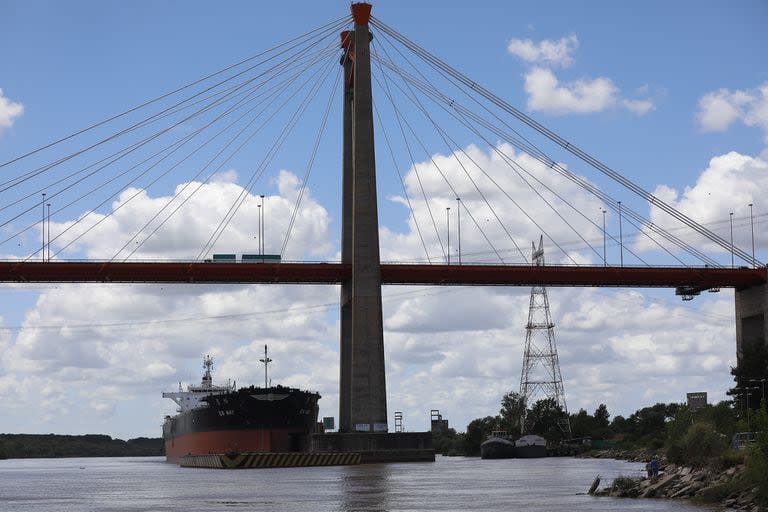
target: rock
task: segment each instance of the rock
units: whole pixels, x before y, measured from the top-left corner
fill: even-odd
[[[675,483],[676,475],[666,475],[661,477],[650,486],[645,491],[642,496],[645,497],[652,497],[661,496],[664,491]]]

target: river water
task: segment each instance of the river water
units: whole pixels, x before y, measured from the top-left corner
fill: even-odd
[[[681,501],[620,499],[588,496],[586,492],[596,475],[601,474],[604,486],[618,475],[635,476],[642,474],[642,464],[611,460],[563,458],[487,460],[471,458],[438,456],[436,463],[414,463],[307,468],[224,470],[183,468],[165,463],[163,458],[20,459],[0,461],[0,512],[165,511],[210,512],[227,511],[508,511],[514,510],[537,511],[683,511],[706,510]]]

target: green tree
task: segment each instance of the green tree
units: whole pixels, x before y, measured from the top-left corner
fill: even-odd
[[[743,409],[748,405],[752,409],[759,409],[762,397],[762,390],[760,385],[750,381],[758,381],[762,379],[768,379],[768,346],[760,341],[745,340],[742,346],[741,353],[737,366],[730,369],[734,379],[736,386],[728,390],[727,394],[734,397],[739,404],[739,409]]]
[[[468,456],[476,456],[480,455],[480,446],[492,431],[499,430],[500,417],[487,416],[485,417],[476,419],[469,423],[466,434],[464,438],[464,454]]]
[[[526,422],[527,432],[539,435],[546,438],[549,441],[557,441],[562,439],[563,435],[559,425],[559,421],[566,417],[564,412],[552,397],[546,399],[538,400],[528,411],[526,418]]]
[[[500,429],[505,431],[511,436],[518,437],[522,434],[520,426],[521,418],[525,410],[525,402],[523,397],[517,392],[511,391],[504,395],[501,402],[500,417]]]
[[[578,438],[591,436],[593,431],[596,427],[594,418],[588,414],[586,410],[580,409],[578,413],[570,415],[570,423],[573,437],[577,437]]]
[[[594,426],[589,435],[594,439],[604,439],[610,437],[611,432],[609,418],[610,420],[610,413],[609,413],[606,405],[601,403],[595,411],[593,415],[594,422]]]

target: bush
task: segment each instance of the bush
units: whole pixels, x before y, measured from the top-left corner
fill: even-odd
[[[612,491],[629,491],[635,488],[638,484],[639,480],[635,478],[626,476],[619,476],[614,479],[612,486]]]
[[[713,466],[717,471],[724,471],[732,467],[745,463],[745,452],[741,450],[727,449],[721,456],[717,458]]]
[[[667,457],[670,462],[680,465],[703,466],[710,464],[717,458],[724,454],[728,448],[728,444],[724,436],[716,431],[710,423],[693,423],[678,440],[672,441],[667,450]]]

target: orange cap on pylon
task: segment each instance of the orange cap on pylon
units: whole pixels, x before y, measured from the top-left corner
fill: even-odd
[[[342,31],[340,35],[341,37],[340,47],[345,50],[351,48],[353,41],[353,31]]]
[[[354,3],[351,6],[351,10],[355,25],[367,25],[369,21],[372,5],[364,2]]]

